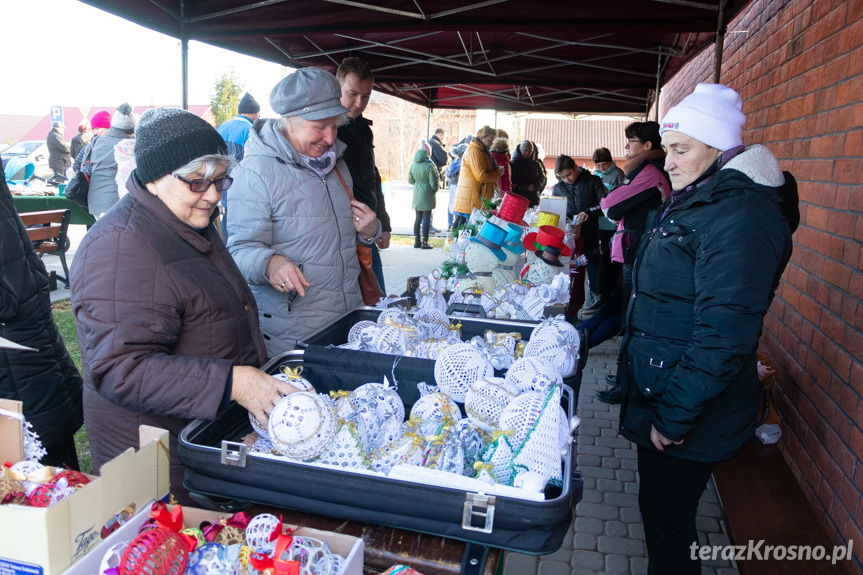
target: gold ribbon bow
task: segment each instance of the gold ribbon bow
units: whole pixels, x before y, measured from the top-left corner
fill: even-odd
[[[473,468],[478,474],[484,470],[490,474],[491,474],[494,466],[493,463],[488,463],[480,461],[474,462]]]
[[[500,430],[494,430],[491,435],[492,435],[492,441],[497,442],[502,435],[507,437],[511,437],[515,435],[515,429],[508,429],[504,431]]]
[[[288,376],[289,379],[294,380],[302,379],[301,374],[304,366],[299,366],[295,368],[291,368],[287,366],[283,366],[281,370],[282,373]]]

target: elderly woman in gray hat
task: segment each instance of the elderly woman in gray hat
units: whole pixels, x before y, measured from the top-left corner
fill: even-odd
[[[252,290],[259,308],[261,326],[269,356],[292,349],[298,340],[350,310],[363,305],[358,279],[360,271],[356,247],[358,242],[370,245],[381,235],[381,225],[372,209],[353,199],[350,174],[342,158],[346,146],[335,137],[347,111],[341,104],[341,88],[335,76],[321,69],[303,68],[282,79],[270,93],[270,105],[282,117],[267,122],[250,133],[242,163],[232,173],[234,182],[229,199],[228,248]]]

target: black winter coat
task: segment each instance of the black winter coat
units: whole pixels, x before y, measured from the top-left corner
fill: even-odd
[[[72,158],[69,146],[64,140],[59,128],[53,128],[46,138],[46,142],[49,152],[49,168],[56,171],[64,172],[72,165]]]
[[[567,218],[571,219],[579,213],[586,212],[589,217],[581,226],[581,235],[584,239],[585,246],[596,248],[599,242],[598,229],[599,216],[603,214],[599,203],[606,194],[607,190],[599,177],[593,175],[588,171],[580,167],[576,167],[578,175],[574,184],[570,185],[561,180],[555,185],[552,191],[552,196],[567,197]]]
[[[619,361],[618,380],[624,385],[625,395],[621,413],[621,434],[640,445],[653,450],[649,437],[651,425],[671,441],[684,440],[683,444],[665,447],[666,455],[711,463],[733,457],[753,435],[759,403],[756,351],[765,315],[792,250],[792,223],[797,213],[796,190],[783,189],[783,175],[774,156],[762,145],[746,149],[700,186],[665,205],[656,225],[648,228],[635,263],[633,285]],[[783,203],[784,192],[794,192],[794,198]]]
[[[382,225],[382,232],[391,232],[391,225],[389,216],[386,210],[385,201],[382,191],[381,178],[375,164],[373,134],[371,128],[372,122],[360,115],[357,119],[348,119],[348,123],[338,128],[338,139],[346,144],[347,148],[342,157],[348,167],[353,183],[353,191],[355,198],[370,207],[376,214]]]
[[[23,415],[33,426],[48,454],[44,461],[57,465],[63,462],[52,460],[52,447],[67,441],[83,424],[82,399],[82,380],[64,345],[52,315],[48,278],[45,266],[35,253],[26,231],[16,211],[5,180],[0,180],[0,284],[0,336],[19,344],[37,349],[37,352],[0,349],[0,397],[23,401]]]
[[[545,174],[544,168],[539,160],[522,156],[519,147],[516,147],[510,160],[511,172],[511,187],[513,192],[529,199],[529,207],[533,207],[539,204],[539,196],[543,191],[547,181]],[[530,185],[534,186],[534,190],[529,190]]]

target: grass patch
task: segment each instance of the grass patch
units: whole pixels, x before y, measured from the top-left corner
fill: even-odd
[[[82,364],[74,317],[69,300],[63,300],[52,304],[52,311],[55,322],[68,351],[79,372],[82,373]],[[83,472],[93,474],[93,469],[86,429],[83,425],[76,433],[74,438],[79,459],[79,464]]]

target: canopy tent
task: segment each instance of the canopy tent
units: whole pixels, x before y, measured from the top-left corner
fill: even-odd
[[[608,0],[601,2],[498,0],[264,0],[256,2],[237,0],[81,0],[86,3],[162,33],[185,40],[195,40],[291,67],[317,66],[334,72],[342,58],[355,55],[368,61],[375,73],[375,89],[430,108],[491,109],[502,111],[528,111],[645,114],[657,89],[689,58],[714,41],[717,32],[748,0]]]

